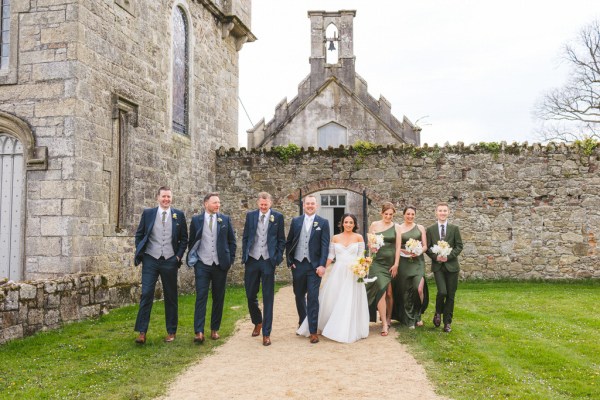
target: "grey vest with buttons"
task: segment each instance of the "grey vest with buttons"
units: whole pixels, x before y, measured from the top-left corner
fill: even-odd
[[[310,236],[312,229],[306,230],[303,223],[301,229],[302,229],[297,246],[295,252],[295,260],[302,261],[305,257],[310,263],[309,251],[308,247]]]
[[[209,227],[209,218],[205,218],[200,245],[198,249],[198,256],[201,262],[207,265],[211,265],[213,264],[219,265],[217,250],[217,244],[216,240],[217,236],[217,217],[216,213],[213,217],[213,226],[212,233]]]
[[[266,260],[269,259],[267,240],[268,226],[268,221],[262,222],[260,220],[260,215],[258,220],[257,228],[254,241],[252,245],[249,250],[249,256],[257,260],[261,257]]]
[[[167,213],[165,222],[163,227],[162,218],[162,214],[163,210],[159,208],[156,217],[153,228],[149,236],[146,248],[145,253],[157,259],[162,256],[166,259],[170,258],[175,255],[172,244],[172,222],[169,217],[169,213]]]

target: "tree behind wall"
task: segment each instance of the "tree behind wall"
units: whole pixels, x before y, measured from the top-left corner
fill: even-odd
[[[561,87],[553,89],[543,95],[536,106],[535,115],[543,121],[537,135],[544,141],[554,140],[570,142],[580,139],[590,138],[600,140],[600,20],[596,20],[580,30],[576,39],[565,45],[563,53],[564,61],[571,66],[569,81]]]

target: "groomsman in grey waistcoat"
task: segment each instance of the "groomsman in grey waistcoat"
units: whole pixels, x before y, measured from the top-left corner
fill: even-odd
[[[178,270],[188,242],[188,235],[186,221],[183,211],[171,207],[172,197],[172,191],[167,187],[160,187],[157,196],[158,207],[147,209],[143,211],[135,237],[136,252],[134,262],[136,266],[142,263],[142,290],[139,309],[134,329],[140,333],[135,341],[140,344],[145,343],[157,280],[160,276],[163,288],[167,336],[164,342],[171,342],[175,339],[178,322],[178,301],[177,280]]]
[[[270,193],[260,192],[257,201],[258,209],[247,213],[244,227],[242,245],[242,261],[245,266],[244,281],[250,315],[254,326],[252,336],[259,336],[262,328],[263,346],[269,346],[271,342],[270,336],[272,327],[274,295],[275,267],[282,262],[285,246],[284,219],[282,214],[272,209],[271,210],[272,200]],[[262,288],[264,316],[260,309],[257,296],[261,282]]]
[[[204,213],[193,217],[190,224],[189,248],[187,263],[189,267],[193,267],[195,272],[196,297],[194,319],[195,342],[203,343],[205,339],[204,334],[205,318],[209,287],[212,282],[212,311],[210,325],[212,340],[220,339],[218,332],[221,323],[225,294],[227,273],[234,261],[237,246],[234,232],[229,216],[219,213],[220,207],[220,201],[218,193],[208,193],[204,198]]]
[[[314,195],[304,196],[303,203],[304,214],[292,220],[286,243],[286,257],[288,266],[292,269],[293,285],[299,321],[299,327],[304,318],[308,318],[310,344],[319,342],[317,331],[319,304],[318,296],[321,279],[325,272],[325,267],[329,249],[330,237],[330,228],[327,220],[317,215],[318,204]]]

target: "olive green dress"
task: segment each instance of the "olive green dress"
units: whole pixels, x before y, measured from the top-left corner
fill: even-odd
[[[373,262],[370,268],[369,277],[377,277],[377,280],[366,284],[369,307],[370,318],[371,322],[376,322],[377,314],[377,304],[386,291],[391,279],[389,269],[395,263],[396,237],[395,224],[388,229],[382,232],[376,234],[382,234],[384,239],[384,245],[375,254],[373,258]]]
[[[392,312],[392,318],[399,321],[406,326],[414,326],[421,318],[428,305],[428,291],[426,281],[424,284],[424,298],[422,303],[418,293],[418,287],[425,274],[425,269],[424,254],[413,258],[406,258],[401,256],[397,275],[392,281],[392,287],[394,302]],[[402,249],[405,249],[406,242],[411,238],[421,241],[422,237],[421,232],[415,224],[415,227],[409,231],[402,234]]]

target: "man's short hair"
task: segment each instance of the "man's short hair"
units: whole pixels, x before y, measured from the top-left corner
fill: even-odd
[[[448,209],[450,208],[447,202],[438,202],[436,206],[436,209],[441,206],[444,206],[448,208]]]
[[[270,201],[272,201],[272,197],[269,193],[265,192],[259,192],[257,196],[258,200],[264,199]]]
[[[172,191],[170,187],[166,186],[163,186],[159,187],[159,188],[157,192],[157,196],[160,196],[161,191]]]
[[[208,192],[204,197],[204,198],[203,202],[205,203],[212,197],[219,197],[219,193],[217,192]]]
[[[308,198],[313,198],[315,201],[316,203],[317,199],[316,196],[312,194],[310,194],[305,196],[304,196],[302,200],[302,201],[304,205],[305,200]]]

